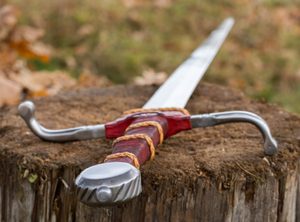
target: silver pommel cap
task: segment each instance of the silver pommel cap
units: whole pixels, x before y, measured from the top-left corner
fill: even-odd
[[[129,163],[119,162],[108,162],[106,163],[98,164],[90,167],[81,172],[79,176],[76,178],[75,183],[78,193],[78,197],[80,201],[88,205],[97,206],[102,206],[114,204],[119,202],[123,202],[131,199],[139,195],[142,191],[140,171]]]

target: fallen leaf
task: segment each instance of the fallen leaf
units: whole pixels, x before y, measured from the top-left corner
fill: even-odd
[[[0,106],[6,105],[10,105],[18,103],[20,100],[20,96],[22,91],[22,87],[18,84],[4,77],[4,75],[0,73]]]
[[[14,42],[22,42],[31,43],[35,42],[40,39],[44,35],[44,31],[41,29],[39,29],[27,26],[19,26],[13,33],[11,37],[11,41]]]
[[[134,79],[134,83],[138,85],[159,85],[163,83],[167,78],[167,77],[166,73],[162,72],[155,72],[154,70],[150,69],[146,70],[142,73],[142,76],[139,76]]]
[[[28,91],[28,95],[29,97],[33,97],[48,96],[57,94],[60,90],[67,89],[73,87],[76,83],[77,82],[66,73],[61,71],[51,71],[53,72],[46,71],[32,72],[32,73],[28,71],[25,71],[17,75],[12,76],[12,78]]]
[[[4,71],[10,69],[14,64],[17,58],[17,54],[8,47],[9,46],[4,45],[0,45],[0,71]]]
[[[108,79],[103,76],[99,76],[89,73],[91,72],[85,71],[80,76],[78,80],[78,84],[76,84],[80,87],[101,87],[108,86],[112,84]]]
[[[11,32],[15,27],[17,23],[17,16],[18,14],[16,8],[10,5],[8,5],[0,8],[0,41],[6,39]]]

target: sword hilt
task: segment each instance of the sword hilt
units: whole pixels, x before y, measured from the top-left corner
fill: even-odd
[[[90,205],[108,205],[129,200],[139,195],[142,189],[141,184],[141,180],[139,168],[143,164],[148,160],[153,159],[155,154],[155,148],[162,143],[164,139],[173,135],[180,131],[191,129],[190,116],[177,111],[146,111],[136,112],[123,117],[105,125],[106,131],[106,137],[111,139],[116,138],[112,144],[113,149],[112,154],[107,156],[104,163],[96,165],[86,169],[77,177],[76,182],[78,190],[78,196],[81,201]],[[116,173],[111,168],[117,169]],[[118,169],[118,166],[122,168]]]
[[[146,110],[140,111],[127,115],[123,118],[105,125],[107,138],[116,138],[113,143],[113,150],[112,155],[109,155],[104,162],[127,162],[138,168],[148,160],[154,158],[156,147],[163,142],[163,140],[181,131],[191,129],[190,116],[177,110],[171,111],[169,108],[168,111],[152,110],[154,109]],[[130,153],[135,156],[128,155],[125,153]]]
[[[236,122],[247,122],[255,125],[261,132],[265,141],[264,146],[265,154],[272,155],[276,153],[277,149],[277,144],[271,134],[268,126],[264,120],[254,113],[239,111],[224,112],[207,114],[190,116],[177,111],[173,112],[167,111],[160,111],[152,113],[146,111],[129,115],[105,125],[107,138],[117,138],[113,144],[113,152],[105,159],[104,163],[91,167],[92,173],[88,172],[89,168],[82,172],[77,178],[76,183],[79,190],[89,189],[85,183],[90,181],[87,178],[90,173],[96,178],[105,173],[107,180],[102,180],[98,182],[92,183],[92,190],[96,190],[93,194],[99,193],[99,190],[103,190],[102,198],[98,194],[98,200],[92,199],[93,195],[89,195],[94,192],[92,191],[87,195],[79,195],[80,200],[88,204],[105,205],[129,200],[139,195],[141,191],[141,181],[140,172],[138,176],[133,172],[131,177],[127,175],[118,175],[118,177],[124,179],[117,179],[111,176],[103,169],[109,166],[108,164],[116,165],[121,163],[125,166],[136,170],[148,160],[154,158],[155,148],[165,139],[181,131],[193,128],[213,126],[220,124]],[[108,186],[104,183],[111,180],[118,181]],[[97,172],[92,170],[95,167],[100,169]]]
[[[264,139],[264,153],[271,156],[277,152],[277,144],[271,133],[267,123],[259,116],[253,113],[241,111],[235,111],[214,113],[190,116],[189,114],[180,112],[176,109],[140,110],[126,115],[112,122],[105,124],[57,130],[50,130],[41,126],[34,117],[34,112],[35,108],[33,103],[27,101],[19,105],[19,113],[25,121],[30,129],[39,137],[45,140],[56,141],[56,142],[100,138],[104,136],[109,139],[115,139],[112,154],[107,157],[103,163],[95,165],[86,169],[80,173],[75,182],[77,189],[79,199],[83,202],[90,205],[108,205],[129,200],[139,195],[142,189],[141,184],[141,178],[139,166],[143,164],[148,160],[153,159],[155,154],[155,148],[167,138],[181,131],[188,130],[193,128],[213,126],[226,123],[241,122],[247,122],[256,126],[262,134]]]

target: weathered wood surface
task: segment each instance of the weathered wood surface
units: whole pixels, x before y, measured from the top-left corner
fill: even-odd
[[[0,189],[0,216],[2,221],[273,221],[300,221],[300,118],[275,106],[254,102],[246,98],[239,92],[209,84],[202,84],[196,91],[187,108],[194,114],[235,109],[252,111],[261,115],[267,120],[279,145],[279,154],[273,157],[264,156],[261,136],[254,126],[247,124],[233,124],[203,129],[198,129],[178,134],[159,147],[155,160],[142,167],[143,191],[141,196],[128,203],[108,208],[92,208],[77,202],[73,182],[81,170],[104,159],[111,151],[111,142],[104,140],[81,141],[61,144],[41,141],[30,132],[17,114],[16,106],[0,109],[0,162],[1,166]],[[103,89],[88,89],[75,92],[68,92],[55,97],[46,98],[36,101],[38,119],[48,128],[58,128],[106,122],[120,116],[123,110],[140,107],[154,91],[156,87],[119,86]]]

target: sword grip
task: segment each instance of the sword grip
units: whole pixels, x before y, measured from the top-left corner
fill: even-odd
[[[113,149],[112,154],[105,159],[105,162],[126,162],[138,168],[146,162],[154,157],[155,149],[163,140],[180,131],[191,129],[190,116],[181,113],[176,111],[175,112],[142,113],[129,115],[110,123],[106,124],[106,138],[116,138],[113,143]]]

